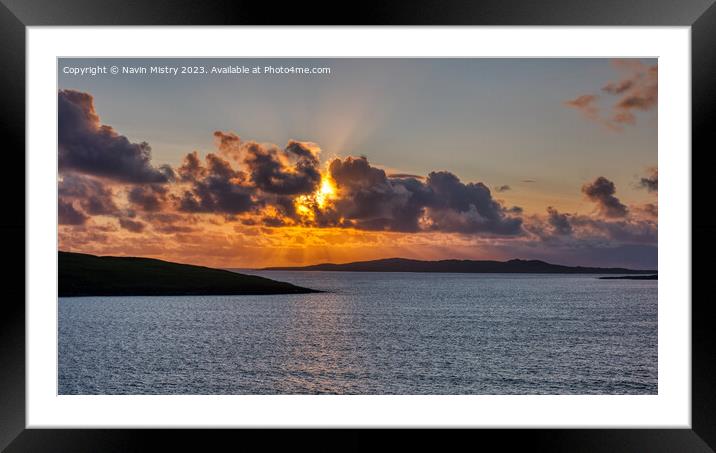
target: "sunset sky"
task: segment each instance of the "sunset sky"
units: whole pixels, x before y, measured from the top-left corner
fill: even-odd
[[[59,249],[97,254],[142,256],[221,267],[254,267],[340,262],[392,257],[427,259],[541,259],[560,264],[657,268],[657,60],[559,59],[183,59],[60,59],[58,63]],[[180,65],[330,67],[330,75],[72,75],[63,73],[62,67]]]

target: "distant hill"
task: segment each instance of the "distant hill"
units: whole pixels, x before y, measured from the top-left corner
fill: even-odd
[[[599,277],[599,279],[610,280],[658,280],[658,274],[654,274],[652,275],[641,275],[621,276],[617,276]]]
[[[341,271],[364,272],[419,272],[442,273],[534,273],[557,274],[655,274],[657,270],[636,270],[620,268],[576,267],[557,265],[538,260],[525,260],[515,259],[507,261],[471,260],[452,260],[426,261],[398,258],[385,259],[339,264],[328,263],[299,267],[270,267],[263,270],[306,271]]]
[[[92,296],[143,296],[166,295],[256,295],[312,293],[317,291],[261,277],[241,274],[225,270],[182,264],[147,258],[99,256],[59,251],[58,256],[58,283],[59,297]]]

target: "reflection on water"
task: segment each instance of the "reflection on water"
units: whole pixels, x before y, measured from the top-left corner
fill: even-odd
[[[59,394],[300,394],[327,393],[350,394],[657,394],[657,281],[599,280],[592,276],[295,272],[253,272],[329,292],[320,294],[271,296],[149,297],[62,298],[59,302]]]

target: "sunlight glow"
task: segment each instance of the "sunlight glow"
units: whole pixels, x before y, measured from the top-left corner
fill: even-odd
[[[326,208],[332,200],[336,198],[337,194],[336,187],[328,175],[324,174],[319,187],[314,193],[296,197],[294,201],[296,212],[307,220],[311,220],[315,219],[316,211],[322,210]]]
[[[319,208],[323,209],[326,205],[329,200],[335,195],[336,191],[334,186],[332,182],[328,176],[324,175],[322,179],[321,185],[315,196],[316,202]]]

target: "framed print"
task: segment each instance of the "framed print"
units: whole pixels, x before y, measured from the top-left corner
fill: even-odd
[[[10,290],[3,330],[2,444],[10,451],[123,449],[153,440],[193,441],[181,428],[482,428],[462,435],[504,439],[504,428],[517,429],[514,442],[554,450],[711,451],[716,443],[709,302],[692,289],[692,239],[700,237],[698,253],[707,257],[714,215],[707,211],[692,223],[692,207],[707,206],[692,151],[710,140],[714,65],[711,43],[716,7],[696,0],[685,5],[629,5],[608,13],[594,3],[554,5],[548,12],[518,1],[519,7],[421,3],[410,10],[368,6],[350,19],[314,18],[281,11],[268,25],[256,6],[221,3],[221,10],[155,2],[134,11],[108,1],[105,6],[8,2],[3,6],[5,135],[12,140],[6,168],[25,167],[25,216],[7,215],[7,235],[25,234],[25,287]],[[350,443],[363,442],[363,431],[334,432]],[[214,443],[232,438],[232,430],[211,433]],[[6,193],[15,194],[20,183],[9,177]]]

